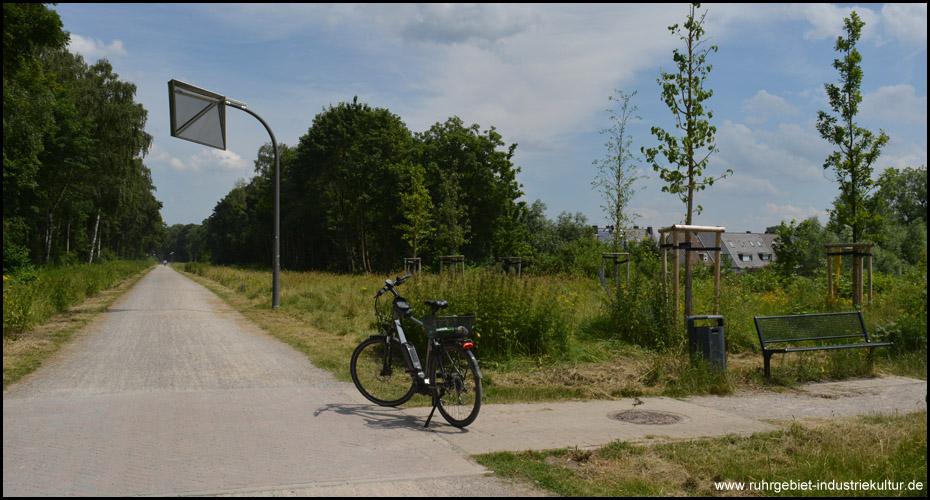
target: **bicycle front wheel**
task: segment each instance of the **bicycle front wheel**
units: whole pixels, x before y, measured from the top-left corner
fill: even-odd
[[[369,400],[379,405],[386,406],[397,406],[407,401],[415,394],[416,386],[411,374],[407,370],[407,363],[402,351],[403,346],[395,340],[389,342],[386,337],[372,337],[360,344],[355,350],[351,358],[350,370],[353,381],[361,394]]]
[[[440,348],[440,353],[437,359],[432,363],[434,367],[433,374],[435,389],[436,405],[443,416],[451,425],[461,428],[471,424],[477,416],[481,406],[482,390],[480,374],[476,360],[472,352],[456,345],[447,345]]]

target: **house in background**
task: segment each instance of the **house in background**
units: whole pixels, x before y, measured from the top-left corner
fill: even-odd
[[[753,233],[748,231],[744,233],[724,232],[721,236],[721,267],[727,267],[736,271],[748,271],[760,269],[770,266],[776,260],[772,244],[778,235],[769,233]],[[715,246],[715,234],[710,232],[699,232],[695,234],[700,242],[694,244],[706,248],[711,248]],[[698,252],[699,258],[707,265],[713,265],[714,251]]]
[[[744,233],[734,232],[725,232],[721,234],[721,267],[739,271],[751,271],[761,269],[769,266],[776,260],[772,244],[777,238],[777,234],[769,233],[753,233],[748,231]],[[708,266],[714,265],[716,237],[716,233],[710,232],[693,232],[692,247],[697,250],[688,253],[693,261],[700,262]],[[679,250],[679,262],[684,262],[684,250]],[[684,234],[679,237],[684,240]],[[699,249],[709,249],[704,251]]]
[[[655,241],[656,237],[651,226],[642,228],[634,225],[632,229],[628,228],[620,230],[624,233],[626,241],[637,242],[647,239]],[[597,226],[593,226],[597,240],[607,243],[613,243],[613,238],[614,226],[607,226],[603,227]]]

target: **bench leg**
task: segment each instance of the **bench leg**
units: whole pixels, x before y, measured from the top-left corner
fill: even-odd
[[[763,351],[764,361],[764,375],[766,379],[770,378],[770,364],[771,356],[775,353]]]

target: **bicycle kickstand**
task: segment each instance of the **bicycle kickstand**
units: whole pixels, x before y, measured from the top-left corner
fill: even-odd
[[[424,428],[428,428],[430,422],[436,409],[438,402],[437,398],[433,397],[433,406],[431,411],[424,426]]]

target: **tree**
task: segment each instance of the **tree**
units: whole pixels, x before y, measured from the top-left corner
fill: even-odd
[[[403,232],[402,238],[412,247],[412,257],[416,258],[419,250],[423,248],[425,241],[434,233],[433,220],[433,204],[428,191],[425,180],[425,169],[420,165],[406,165],[408,179],[400,196],[400,209],[406,221],[396,227]]]
[[[675,116],[675,128],[682,131],[684,135],[680,139],[660,127],[652,127],[651,131],[661,143],[657,148],[641,148],[648,162],[667,184],[661,191],[677,195],[686,205],[685,224],[691,225],[694,212],[701,213],[701,205],[694,206],[694,195],[728,174],[732,174],[731,170],[717,177],[703,177],[710,155],[717,151],[715,144],[716,127],[708,124],[714,114],[702,104],[713,95],[713,90],[705,87],[705,81],[713,66],[707,63],[707,54],[717,51],[717,46],[706,47],[703,38],[706,12],[696,19],[695,11],[701,4],[692,4],[682,31],[677,24],[667,28],[685,42],[686,51],[683,55],[675,48],[673,59],[679,68],[677,73],[662,73],[657,82],[661,85],[663,100]],[[669,166],[662,165],[656,158],[660,155],[664,156]]]
[[[877,270],[889,273],[900,273],[919,266],[926,257],[927,223],[927,188],[926,165],[915,168],[907,167],[903,169],[886,168],[876,181],[876,189],[868,204],[868,209],[883,220],[880,224],[867,227],[866,233],[881,234],[874,249],[874,265]]]
[[[858,126],[854,121],[862,100],[861,89],[863,73],[861,67],[862,58],[856,48],[864,23],[854,10],[844,21],[845,38],[839,36],[834,49],[842,55],[842,59],[835,59],[833,65],[839,72],[839,86],[825,83],[825,88],[832,110],[839,116],[834,116],[822,111],[818,111],[817,130],[823,138],[839,149],[828,156],[823,166],[825,170],[833,168],[840,186],[840,194],[831,213],[831,219],[841,228],[850,228],[853,242],[858,242],[866,226],[878,224],[877,215],[867,208],[868,195],[874,184],[871,178],[874,163],[889,139],[882,130],[876,138],[870,131]]]
[[[521,170],[514,166],[512,160],[517,144],[505,145],[501,136],[493,126],[482,132],[477,123],[467,127],[459,117],[451,117],[444,122],[435,124],[427,131],[417,135],[417,162],[427,167],[427,178],[435,181],[431,188],[431,194],[439,210],[443,209],[444,195],[454,195],[458,200],[448,207],[448,216],[463,210],[463,219],[440,221],[437,232],[441,233],[443,223],[463,231],[463,252],[473,261],[488,261],[495,255],[515,255],[520,251],[523,208],[519,208],[516,200],[523,194],[515,176]],[[450,178],[456,181],[455,185],[447,184]]]
[[[69,53],[64,45],[68,39],[57,13],[40,4],[4,4],[4,73],[3,77],[4,161],[4,262],[16,266],[24,264],[22,257],[28,255],[27,263],[75,263],[79,251],[89,260],[103,251],[117,257],[150,255],[161,238],[160,202],[155,199],[151,173],[142,160],[152,140],[144,130],[147,111],[134,101],[135,85],[120,80],[104,59],[89,67],[80,56]]]
[[[593,162],[599,171],[591,186],[600,190],[605,203],[602,207],[614,227],[613,248],[615,252],[619,251],[622,228],[628,225],[639,216],[629,209],[629,202],[635,193],[634,182],[640,178],[636,173],[636,160],[631,151],[632,141],[628,128],[632,120],[642,120],[640,116],[634,115],[638,108],[630,105],[631,98],[636,95],[637,91],[627,94],[615,90],[616,96],[609,96],[609,100],[618,102],[619,109],[611,108],[606,109],[610,114],[611,126],[600,132],[609,136],[605,145],[607,152],[604,158]]]
[[[927,172],[926,165],[915,168],[906,167],[902,170],[887,167],[876,182],[878,188],[873,198],[874,210],[885,214],[883,218],[893,220],[905,225],[922,220],[925,224],[927,220]]]
[[[826,259],[825,243],[836,243],[837,237],[822,227],[816,216],[804,220],[799,223],[794,220],[787,224],[783,221],[777,226],[767,229],[772,230],[779,236],[772,244],[776,259],[772,267],[785,278],[797,275],[811,276],[820,271],[825,269]]]
[[[673,58],[678,68],[677,73],[662,73],[657,82],[661,85],[663,100],[675,116],[675,127],[683,132],[681,139],[659,127],[652,127],[651,131],[661,143],[657,148],[640,149],[646,156],[647,161],[667,184],[661,190],[675,194],[686,204],[685,225],[691,225],[694,212],[700,213],[703,207],[694,205],[695,193],[713,184],[717,180],[733,172],[729,169],[719,177],[705,177],[704,173],[710,156],[716,151],[715,140],[716,127],[710,125],[708,120],[712,118],[712,111],[704,108],[704,102],[713,95],[713,90],[705,87],[705,81],[713,66],[707,63],[707,54],[717,51],[717,45],[706,46],[703,40],[706,12],[696,19],[695,12],[701,4],[692,4],[682,30],[677,23],[667,28],[685,42],[686,49],[684,55],[675,48]],[[691,260],[689,256],[685,261],[685,316],[690,315],[692,303]],[[665,157],[669,166],[664,166],[656,159],[659,154]],[[686,244],[690,245],[692,237],[691,231],[686,231]]]
[[[43,52],[64,47],[70,36],[62,30],[62,23],[57,13],[42,4],[20,3],[3,3],[3,147],[3,242],[4,270],[25,266],[29,261],[28,235],[43,232],[34,217],[44,211],[36,202],[35,191],[38,185],[39,156],[44,149],[43,140],[55,126],[54,109],[55,95],[54,78],[45,72],[40,56]]]
[[[401,119],[386,109],[373,108],[354,99],[352,103],[341,103],[318,114],[307,133],[301,139],[288,178],[296,184],[290,188],[304,193],[305,202],[298,208],[304,216],[304,222],[315,234],[317,238],[313,267],[328,267],[345,271],[372,272],[374,267],[387,270],[394,268],[401,257],[403,242],[394,229],[402,220],[397,205],[397,197],[401,192],[401,165],[410,158],[414,138]]]
[[[466,207],[463,204],[459,184],[460,177],[457,173],[453,172],[443,176],[439,176],[439,181],[433,189],[437,189],[438,201],[436,205],[436,219],[437,229],[434,241],[434,249],[442,255],[456,255],[460,254],[462,247],[470,241],[469,237],[471,226]],[[433,170],[439,170],[436,166],[432,164]]]

